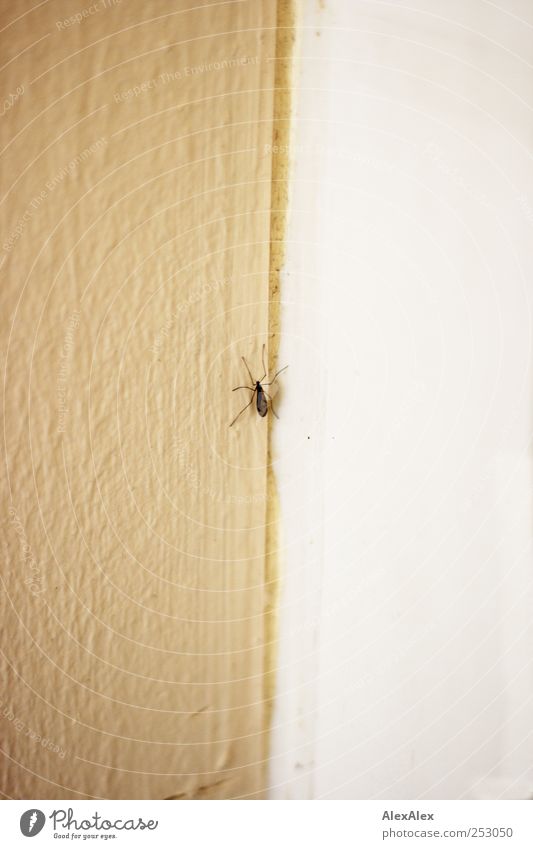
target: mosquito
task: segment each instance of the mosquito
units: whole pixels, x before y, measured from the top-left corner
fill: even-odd
[[[252,404],[256,395],[256,408],[259,416],[265,417],[268,410],[268,402],[270,402],[270,407],[274,415],[279,419],[277,414],[274,409],[271,396],[265,391],[264,386],[269,386],[274,383],[279,375],[289,367],[285,366],[276,373],[271,382],[263,383],[267,373],[265,363],[265,346],[263,343],[262,352],[262,364],[264,371],[263,377],[259,380],[254,380],[244,356],[241,357],[249,375],[252,386],[240,386],[236,387],[231,391],[236,391],[240,389],[247,389],[253,393],[249,403],[241,410],[228,427],[232,427],[245,410]]]

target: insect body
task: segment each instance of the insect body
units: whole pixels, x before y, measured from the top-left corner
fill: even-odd
[[[260,382],[256,380],[256,384],[255,388],[257,393],[256,401],[256,405],[258,414],[262,417],[266,416],[268,409],[268,403],[266,394]]]
[[[236,391],[240,389],[247,389],[252,392],[252,396],[249,402],[238,414],[231,423],[229,427],[232,427],[245,410],[251,405],[256,397],[256,408],[259,416],[266,417],[268,410],[268,402],[270,402],[270,407],[274,415],[278,418],[273,406],[272,399],[269,394],[265,391],[264,386],[270,386],[277,378],[280,373],[289,367],[287,366],[281,369],[275,374],[273,380],[263,384],[263,381],[266,376],[266,370],[264,358],[265,352],[265,345],[263,345],[262,354],[262,361],[264,372],[263,377],[259,380],[254,380],[244,356],[242,359],[248,372],[252,386],[240,386],[236,387],[231,391]]]

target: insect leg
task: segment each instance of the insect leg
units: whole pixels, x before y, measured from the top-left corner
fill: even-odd
[[[283,371],[284,371],[289,367],[288,365],[277,371],[272,380],[272,381],[265,383],[261,384],[264,386],[267,385],[271,385]]]
[[[264,373],[262,377],[259,381],[261,384],[266,374],[267,374],[266,369],[264,357],[265,353],[265,344],[263,344],[262,349],[262,363],[264,371]]]
[[[249,391],[254,391],[255,387],[243,386],[238,386],[231,390],[234,391],[235,391],[243,388],[251,390]]]
[[[255,383],[255,382],[252,376],[249,367],[243,355],[241,358],[243,361],[248,372],[250,379],[251,383]]]
[[[251,405],[253,401],[255,396],[256,391],[254,388],[250,402],[242,409],[234,419],[229,426],[230,427],[234,426],[233,425],[246,409]]]

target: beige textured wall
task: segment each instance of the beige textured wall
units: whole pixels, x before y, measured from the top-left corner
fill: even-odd
[[[4,469],[2,520],[4,567],[2,582],[1,792],[13,798],[221,798],[260,795],[264,787],[265,727],[265,520],[267,508],[267,421],[246,414],[231,431],[228,424],[249,395],[229,390],[246,379],[239,356],[244,353],[258,370],[268,319],[271,156],[277,0],[203,4],[187,0],[15,3],[2,1],[2,96],[7,98],[0,124],[2,155],[1,235]]]

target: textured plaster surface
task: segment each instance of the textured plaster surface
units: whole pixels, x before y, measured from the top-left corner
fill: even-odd
[[[267,508],[267,422],[247,411],[231,431],[227,425],[250,396],[231,387],[249,382],[239,357],[244,354],[257,373],[268,321],[270,212],[276,0],[201,4],[190,0],[80,4],[54,1],[35,4],[1,2],[3,55],[2,96],[14,95],[0,125],[4,181],[0,207],[1,235],[4,475],[3,480],[2,677],[0,790],[12,798],[199,798],[258,797],[264,790],[265,726],[265,519]]]

